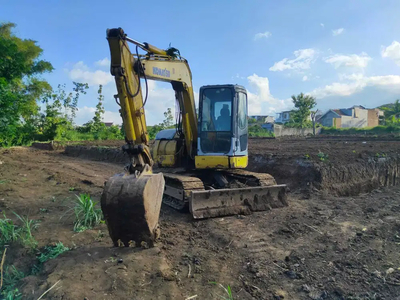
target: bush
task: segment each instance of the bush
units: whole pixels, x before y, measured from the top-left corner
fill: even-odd
[[[274,137],[274,133],[261,127],[260,125],[251,125],[253,126],[249,126],[248,131],[249,136],[252,137]]]

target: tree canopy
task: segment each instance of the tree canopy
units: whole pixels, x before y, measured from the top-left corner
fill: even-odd
[[[311,96],[300,93],[298,96],[292,95],[292,101],[296,109],[292,110],[290,116],[290,121],[284,125],[288,127],[304,128],[308,128],[312,127],[312,123],[310,119],[311,111],[316,105],[317,103],[315,98]]]
[[[14,35],[12,30],[16,25],[13,23],[2,23],[0,26],[0,137],[0,146],[9,145],[23,142],[28,133],[26,131],[33,130],[29,123],[37,115],[39,110],[38,101],[44,94],[49,93],[52,89],[49,83],[38,76],[42,74],[53,71],[53,67],[50,62],[39,59],[44,50],[38,45],[36,41],[29,39],[22,39]]]

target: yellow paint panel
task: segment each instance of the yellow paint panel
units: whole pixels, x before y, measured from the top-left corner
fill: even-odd
[[[161,164],[161,166],[166,167],[171,167],[175,165],[175,156],[173,155],[161,155],[156,157],[156,162]]]
[[[229,157],[227,156],[195,156],[195,165],[197,169],[218,168],[229,168]]]
[[[178,157],[177,142],[176,140],[156,140],[152,146],[152,152],[151,150],[155,162],[163,167],[174,167],[177,162]]]
[[[248,164],[248,156],[237,156],[233,157],[229,157],[229,161],[230,161],[231,168],[246,168]]]

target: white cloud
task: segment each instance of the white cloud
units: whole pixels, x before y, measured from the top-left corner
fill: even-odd
[[[269,68],[270,71],[281,71],[293,69],[308,69],[310,68],[310,64],[314,62],[317,52],[315,49],[309,48],[307,49],[301,49],[294,51],[294,54],[295,58],[293,59],[284,58],[284,59],[280,61],[275,63],[272,67]]]
[[[148,80],[148,98],[145,107],[147,125],[152,125],[160,123],[164,118],[164,112],[170,107],[174,116],[175,110],[175,94],[170,84],[163,83],[161,84],[152,80]],[[103,122],[114,122],[114,124],[122,124],[122,118],[118,111],[120,108],[112,98],[112,102],[107,105],[108,109],[103,116]],[[76,115],[75,124],[81,125],[93,118],[96,109],[94,105],[98,102],[96,101],[89,106],[80,107]],[[145,98],[145,86],[142,80],[142,94]],[[196,101],[198,98],[198,94],[194,92]],[[164,87],[164,84],[169,87],[168,88]],[[111,95],[111,90],[109,94]]]
[[[344,28],[340,28],[332,30],[332,34],[333,36],[337,36],[343,33],[344,32]]]
[[[325,62],[333,65],[336,70],[340,67],[346,67],[365,68],[368,64],[371,59],[372,59],[367,53],[363,52],[359,55],[353,54],[349,55],[337,54],[331,56],[324,59]]]
[[[322,23],[320,23],[320,26],[324,28],[326,26]]]
[[[110,66],[110,60],[107,58],[105,58],[96,62],[95,63],[97,66],[104,67]]]
[[[396,62],[396,64],[400,66],[400,43],[397,41],[393,41],[392,44],[386,47],[382,46],[382,50],[381,53],[382,57],[386,57],[390,58]]]
[[[255,40],[261,39],[264,38],[268,38],[273,35],[268,31],[267,31],[263,33],[259,33],[255,34],[254,39]]]
[[[349,75],[341,75],[339,79],[348,81],[344,83],[342,82],[335,82],[331,84],[324,87],[318,88],[309,93],[317,98],[323,98],[331,96],[349,96],[356,93],[361,92],[364,88],[369,87],[378,87],[389,91],[396,92],[400,92],[400,75],[395,75],[373,76],[368,77],[361,74],[353,74]]]
[[[80,61],[73,66],[71,70],[67,69],[65,70],[68,74],[70,79],[74,81],[77,81],[90,84],[89,85],[89,86],[98,85],[102,84],[103,85],[110,83],[113,79],[110,73],[109,72],[105,72],[101,70],[90,71],[90,69],[81,61]]]
[[[270,92],[269,85],[269,79],[266,77],[261,77],[255,74],[248,77],[247,78],[250,85],[255,88],[256,93],[252,93],[248,90],[248,101],[249,115],[266,114],[274,114],[282,110],[292,107],[292,103],[290,99],[283,100],[277,99],[272,96]]]
[[[309,76],[304,75],[302,79],[302,81],[306,81],[309,80],[308,77]]]
[[[75,123],[78,125],[82,125],[87,122],[91,120],[94,117],[96,109],[95,107],[89,107],[85,106],[83,107],[79,107],[77,112],[76,114]],[[122,119],[118,111],[110,111],[106,110],[103,116],[103,122],[112,122],[115,124],[113,125],[118,125],[122,124]]]

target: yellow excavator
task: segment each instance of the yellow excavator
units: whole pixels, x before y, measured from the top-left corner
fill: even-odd
[[[286,195],[286,185],[278,185],[272,175],[247,171],[248,155],[247,93],[245,88],[239,85],[227,84],[201,86],[199,94],[199,107],[196,111],[192,82],[192,75],[187,60],[174,48],[163,50],[149,44],[136,41],[128,37],[121,28],[107,29],[107,35],[111,56],[111,73],[114,77],[118,93],[115,97],[120,108],[126,144],[121,148],[129,157],[129,163],[123,173],[114,175],[105,184],[101,200],[101,206],[109,232],[115,246],[153,246],[155,240],[159,231],[158,222],[162,202],[179,210],[187,208],[195,219],[238,214],[249,214],[253,211],[261,211],[287,206]],[[176,128],[159,131],[154,141],[150,142],[146,126],[145,107],[148,95],[147,80],[170,82],[175,93],[176,103]],[[135,54],[131,53],[128,43],[135,44]],[[139,49],[144,50],[146,54],[139,54]]]

